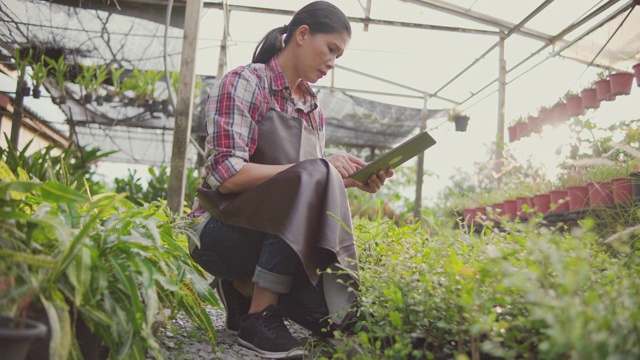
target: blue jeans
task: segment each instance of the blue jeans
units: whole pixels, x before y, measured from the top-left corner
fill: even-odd
[[[218,278],[228,280],[248,278],[262,287],[281,294],[278,303],[278,311],[284,316],[315,332],[319,332],[328,325],[328,310],[324,297],[321,280],[315,287],[309,279],[297,254],[285,241],[274,235],[226,224],[212,217],[203,227],[200,237],[201,247],[192,249],[191,256],[204,270]]]

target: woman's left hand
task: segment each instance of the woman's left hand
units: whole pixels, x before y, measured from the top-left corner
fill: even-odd
[[[352,187],[356,187],[361,190],[371,193],[375,193],[381,189],[384,184],[386,179],[392,177],[394,174],[394,170],[390,167],[386,172],[381,170],[377,173],[373,175],[368,179],[367,183],[364,184],[350,178],[344,179],[344,183],[346,188]]]

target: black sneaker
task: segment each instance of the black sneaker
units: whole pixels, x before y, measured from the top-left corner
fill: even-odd
[[[215,288],[216,292],[226,311],[226,317],[225,326],[228,331],[233,334],[237,334],[240,326],[240,319],[244,316],[248,314],[251,302],[250,298],[246,297],[234,288],[232,281],[228,280],[216,279],[212,282],[211,286]]]
[[[275,306],[271,305],[258,313],[249,314],[242,318],[240,325],[239,336],[238,336],[240,345],[256,353],[260,356],[271,359],[292,358],[300,358],[306,354],[303,348],[303,344],[291,334],[282,317],[278,314]]]

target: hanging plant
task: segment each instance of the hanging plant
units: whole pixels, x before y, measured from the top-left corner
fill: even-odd
[[[90,87],[91,85],[91,90],[95,95],[96,99],[96,103],[101,107],[104,103],[104,96],[100,91],[102,85],[108,77],[107,73],[107,69],[106,65],[102,65],[96,68],[94,76],[91,80]]]
[[[19,49],[15,49],[14,54],[15,65],[18,72],[18,77],[19,91],[21,91],[23,96],[30,96],[31,92],[31,89],[28,85],[25,79],[26,73],[26,69],[31,63],[32,52],[30,48],[26,54],[21,54],[21,51]]]
[[[32,75],[31,75],[33,90],[33,97],[37,99],[41,97],[41,87],[44,82],[47,78],[50,67],[48,64],[47,66],[44,55],[41,57],[39,62],[35,62],[32,66]]]
[[[469,119],[469,116],[461,114],[457,109],[449,109],[445,112],[447,112],[447,117],[449,121],[454,122],[455,126],[455,131],[460,132],[466,132]]]
[[[45,56],[45,60],[49,63],[54,80],[56,84],[60,91],[60,96],[55,101],[60,104],[65,104],[67,95],[66,90],[66,81],[67,73],[69,70],[69,65],[65,61],[64,54],[56,60],[46,57]]]
[[[110,67],[110,77],[113,89],[114,90],[107,90],[107,94],[105,98],[106,101],[109,102],[113,101],[116,98],[122,96],[125,90],[123,88],[122,75],[125,69],[126,68],[120,68]]]
[[[85,92],[83,99],[85,104],[91,103],[93,99],[93,87],[92,83],[96,72],[96,68],[93,64],[89,66],[81,64],[82,71],[77,77],[74,82],[79,85],[80,85],[84,88]]]

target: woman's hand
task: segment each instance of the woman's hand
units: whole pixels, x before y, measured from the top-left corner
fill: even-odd
[[[392,177],[394,174],[394,170],[390,167],[386,172],[381,170],[378,173],[371,175],[366,184],[361,183],[355,180],[348,178],[345,179],[344,182],[346,188],[352,187],[356,187],[361,190],[371,193],[375,193],[381,189],[384,184],[386,179]]]
[[[347,179],[349,175],[355,172],[365,165],[367,163],[353,155],[346,153],[339,153],[337,154],[326,157],[326,159],[332,166],[338,170],[343,179]]]

